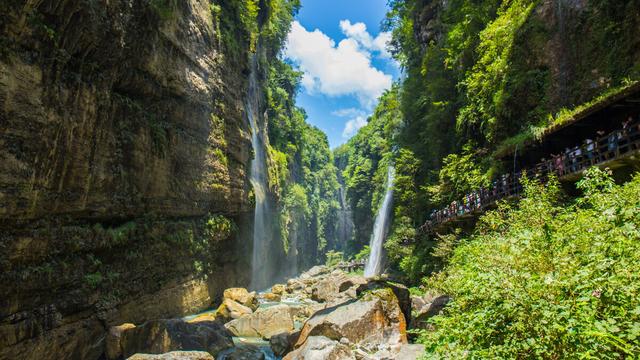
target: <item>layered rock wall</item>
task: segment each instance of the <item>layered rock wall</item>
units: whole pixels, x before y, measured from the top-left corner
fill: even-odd
[[[247,283],[246,273],[237,270],[249,268],[250,224],[245,221],[253,211],[246,174],[251,155],[249,128],[243,113],[247,58],[226,56],[215,13],[209,0],[87,1],[45,0],[7,0],[0,7],[0,237],[0,358],[69,358],[96,359],[104,352],[104,335],[109,326],[126,322],[138,323],[152,318],[178,316],[208,307],[224,287]]]

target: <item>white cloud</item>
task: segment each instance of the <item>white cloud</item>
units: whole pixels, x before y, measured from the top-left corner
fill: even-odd
[[[347,121],[347,122],[344,129],[342,134],[343,138],[347,139],[350,138],[356,134],[360,128],[364,127],[367,123],[367,119],[363,116],[359,116]]]
[[[347,37],[355,40],[363,48],[372,52],[377,52],[382,58],[391,58],[386,48],[391,39],[391,33],[387,32],[381,32],[377,37],[373,38],[367,30],[366,24],[360,22],[353,24],[348,20],[342,20],[340,23],[340,27],[342,31]]]
[[[363,23],[352,24],[348,21],[341,22],[341,26],[347,38],[337,43],[317,29],[311,32],[306,30],[299,22],[295,21],[288,36],[287,45],[285,55],[299,65],[300,70],[304,72],[302,84],[308,93],[318,92],[330,96],[354,95],[362,106],[371,109],[379,96],[392,85],[392,76],[385,73],[375,68],[371,62],[372,53],[376,52],[383,40],[378,40],[381,36],[374,39],[368,33]]]
[[[353,108],[348,108],[344,109],[340,109],[332,112],[331,114],[338,117],[347,117],[364,116],[365,114],[364,110]]]

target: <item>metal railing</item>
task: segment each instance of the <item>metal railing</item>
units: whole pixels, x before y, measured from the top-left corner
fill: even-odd
[[[433,212],[421,229],[428,232],[437,226],[472,213],[484,211],[488,207],[493,206],[498,200],[519,196],[523,190],[523,186],[520,180],[522,176],[542,182],[546,182],[551,174],[555,174],[559,178],[577,174],[593,166],[604,164],[623,157],[640,150],[640,121],[624,123],[622,128],[592,139],[585,139],[581,145],[566,149],[561,154],[551,155],[551,159],[544,159],[533,168],[513,173],[504,174],[494,181],[489,188],[482,188],[466,195],[462,200],[453,202],[444,208]]]

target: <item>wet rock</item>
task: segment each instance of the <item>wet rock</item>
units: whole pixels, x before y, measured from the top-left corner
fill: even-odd
[[[232,352],[223,357],[224,360],[265,360],[265,355],[259,348],[255,346],[244,345],[235,348]]]
[[[241,304],[235,301],[229,299],[225,299],[218,309],[217,312],[217,316],[225,322],[240,318],[244,316],[249,315],[253,313],[252,309]]]
[[[285,291],[286,286],[283,284],[277,284],[272,286],[271,291],[273,294],[282,295],[286,292]]]
[[[440,314],[443,310],[452,300],[451,296],[446,295],[442,295],[435,298],[431,303],[424,306],[418,313],[415,319],[413,320],[412,324],[412,328],[425,329],[429,328],[429,319],[435,316]]]
[[[271,348],[275,355],[281,357],[293,350],[293,347],[297,341],[300,334],[299,330],[294,332],[287,332],[275,335],[271,337],[269,341]]]
[[[153,320],[139,326],[122,329],[113,338],[110,331],[109,336],[113,347],[119,346],[122,356],[127,357],[137,353],[152,354],[162,354],[177,350],[187,349],[199,351],[205,351],[215,356],[219,352],[233,346],[233,341],[223,326],[217,322],[208,322],[190,323],[176,319],[171,320]]]
[[[234,336],[247,337],[258,337],[266,339],[270,339],[273,335],[294,330],[294,325],[292,312],[289,306],[282,304],[266,308],[262,308],[250,315],[228,322],[225,326]]]
[[[313,336],[308,338],[304,344],[296,350],[286,355],[282,360],[357,360],[348,346],[342,344],[336,341],[323,336]]]
[[[213,356],[207,352],[197,351],[176,351],[163,354],[136,354],[128,358],[128,360],[214,360]]]
[[[407,344],[406,329],[406,322],[396,297],[391,289],[378,289],[366,294],[359,300],[352,300],[340,305],[324,309],[313,315],[303,326],[300,337],[294,347],[298,348],[303,346],[307,339],[314,336],[324,336],[330,339],[338,341],[344,337],[353,343],[367,342],[374,343]]]
[[[253,310],[257,309],[258,305],[258,301],[257,296],[255,292],[250,292],[246,289],[242,288],[230,288],[225,290],[222,298],[232,300],[242,305],[250,308]]]

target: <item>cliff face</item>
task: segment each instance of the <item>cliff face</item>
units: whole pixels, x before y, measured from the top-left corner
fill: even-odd
[[[90,1],[41,0],[31,1],[8,0],[0,5],[0,158],[0,296],[0,358],[98,358],[103,351],[103,334],[110,325],[185,314],[209,306],[220,290],[236,283],[247,284],[249,261],[250,238],[245,220],[253,212],[246,173],[251,156],[249,128],[243,113],[247,58],[226,56],[216,17],[208,0]]]

